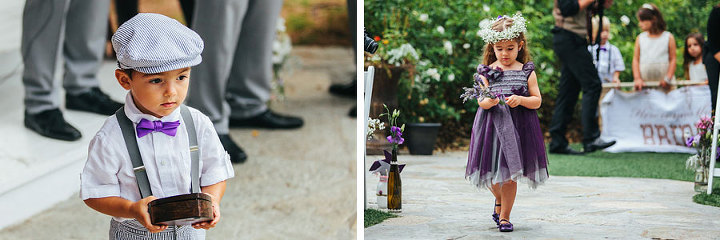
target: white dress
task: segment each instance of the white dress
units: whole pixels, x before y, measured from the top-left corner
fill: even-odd
[[[638,37],[640,52],[639,65],[641,77],[644,81],[662,81],[667,73],[669,65],[669,54],[668,52],[669,48],[670,32],[665,31],[658,37],[649,37],[649,32],[642,32]]]
[[[689,74],[689,80],[696,81],[704,81],[708,80],[708,78],[705,66],[702,62],[697,64],[693,63],[690,63],[688,68]]]

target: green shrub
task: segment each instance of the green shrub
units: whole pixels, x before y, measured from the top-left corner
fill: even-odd
[[[560,65],[552,49],[552,29],[554,25],[552,14],[552,1],[529,0],[525,1],[475,1],[453,0],[436,1],[418,0],[365,0],[365,29],[380,38],[380,54],[408,42],[418,51],[420,58],[401,79],[398,93],[399,109],[405,113],[402,122],[441,122],[443,126],[438,144],[442,148],[462,146],[468,137],[477,107],[476,101],[465,104],[459,99],[463,87],[472,86],[472,76],[482,57],[483,41],[477,34],[481,20],[501,15],[511,15],[520,10],[527,20],[527,38],[543,99],[542,107],[538,111],[543,129],[547,129],[551,118],[557,91],[556,85],[560,76]],[[669,32],[674,34],[677,46],[677,66],[676,75],[680,80],[684,74],[682,67],[682,54],[685,36],[692,32],[704,33],[709,13],[714,2],[695,0],[616,1],[605,13],[612,23],[610,42],[620,48],[627,70],[621,74],[621,81],[632,81],[631,65],[635,38],[640,32],[635,14],[643,3],[652,2],[660,8],[667,23]],[[568,129],[571,136],[580,136],[579,121],[575,121]],[[630,21],[626,24],[621,23],[620,16],[627,16]],[[444,45],[446,41],[452,48],[451,54]],[[574,119],[579,120],[579,111],[575,111]]]

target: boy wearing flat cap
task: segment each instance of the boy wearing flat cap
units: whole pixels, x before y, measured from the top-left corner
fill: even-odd
[[[111,215],[110,239],[204,239],[204,230],[214,227],[220,219],[220,202],[226,187],[225,180],[234,176],[233,168],[209,118],[197,110],[182,105],[188,90],[191,68],[202,61],[203,41],[196,33],[175,20],[159,14],[140,13],[122,25],[112,37],[112,44],[117,54],[118,68],[114,73],[121,86],[129,91],[125,100],[125,106],[108,119],[90,143],[87,161],[81,175],[81,197],[88,206],[102,213]],[[155,199],[190,193],[197,191],[211,195],[214,217],[212,221],[182,226],[164,226],[151,224],[147,203]]]

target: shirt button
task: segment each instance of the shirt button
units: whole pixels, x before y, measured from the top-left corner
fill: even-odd
[[[161,161],[161,166],[165,166],[166,162],[165,161]]]

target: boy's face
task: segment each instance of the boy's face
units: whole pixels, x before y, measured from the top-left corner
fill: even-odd
[[[609,30],[606,28],[604,28],[600,35],[601,39],[601,45],[602,45],[606,44],[609,38]]]
[[[699,57],[702,52],[702,47],[696,39],[692,37],[691,37],[689,38],[688,39],[686,45],[688,52],[692,57],[697,58]]]
[[[166,116],[173,112],[179,105],[183,103],[187,93],[189,83],[190,67],[179,69],[153,74],[147,74],[136,71],[132,71],[132,76],[129,76],[124,70],[117,69],[115,73],[117,80],[126,90],[130,90],[133,97],[133,101],[141,112],[152,115],[159,118]]]
[[[522,46],[523,41],[519,43],[514,40],[504,40],[498,42],[494,44],[493,49],[496,57],[501,64],[506,66],[510,66],[515,62],[518,55],[518,52]]]

